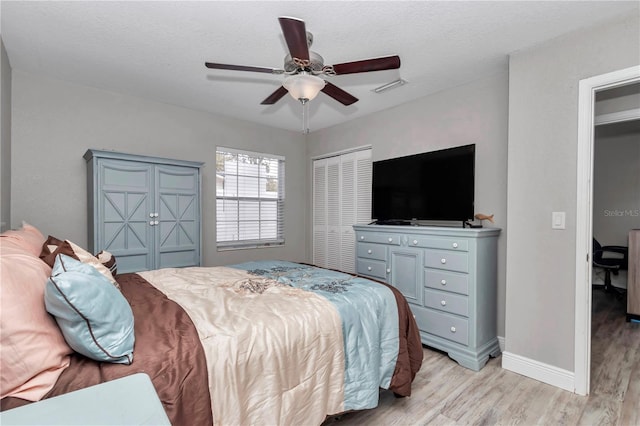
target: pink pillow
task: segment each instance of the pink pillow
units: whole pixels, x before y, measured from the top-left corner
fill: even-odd
[[[0,234],[0,247],[4,246],[11,247],[17,247],[22,248],[33,254],[37,257],[39,256],[45,239],[44,235],[36,228],[25,222],[23,222],[22,227],[17,230],[10,230]]]
[[[69,364],[69,354],[72,353],[54,319],[46,311],[44,303],[44,288],[51,271],[50,267],[37,258],[45,236],[39,241],[37,253],[33,254],[39,231],[27,225],[20,231],[11,231],[0,234],[0,324],[0,397],[13,396],[32,401],[40,400],[53,386],[62,372]]]

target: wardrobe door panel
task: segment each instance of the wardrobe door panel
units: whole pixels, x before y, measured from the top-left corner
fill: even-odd
[[[164,166],[156,166],[157,219],[158,223],[155,229],[157,241],[156,247],[158,263],[157,268],[195,266],[199,265],[200,253],[200,224],[199,187],[199,174],[198,169],[186,167]]]
[[[98,187],[102,189],[97,193],[97,203],[94,251],[107,250],[116,256],[120,273],[152,269],[154,262],[152,250],[153,240],[149,218],[153,206],[151,196],[152,166],[148,164],[105,159],[98,162]]]

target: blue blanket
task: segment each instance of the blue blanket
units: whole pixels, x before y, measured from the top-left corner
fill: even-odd
[[[398,309],[394,295],[389,288],[373,281],[339,272],[301,264],[283,261],[256,261],[233,265],[229,267],[245,270],[254,275],[270,278],[287,285],[316,293],[328,299],[335,307],[341,316],[345,353],[345,383],[344,387],[345,399],[344,404],[345,410],[356,410],[373,408],[378,405],[379,388],[388,389],[394,372],[398,355],[399,339]]]

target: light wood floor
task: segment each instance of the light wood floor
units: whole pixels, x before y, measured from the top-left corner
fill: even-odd
[[[610,425],[631,426],[640,425],[640,323],[625,323],[625,307],[623,301],[601,291],[593,291],[591,391],[588,397],[580,396],[517,374],[501,368],[501,357],[493,359],[478,373],[459,366],[442,353],[425,348],[423,365],[413,384],[412,397],[397,399],[388,391],[382,392],[379,407],[372,410],[350,413],[325,421],[324,426],[377,425],[569,425]]]

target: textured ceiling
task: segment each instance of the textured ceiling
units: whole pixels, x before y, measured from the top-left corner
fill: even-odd
[[[401,69],[330,77],[330,81],[361,100],[347,108],[322,93],[310,103],[310,129],[314,131],[404,103],[417,98],[507,69],[509,54],[578,29],[625,14],[639,13],[640,2],[596,1],[472,1],[260,1],[166,1],[162,2],[136,1],[115,2],[107,1],[4,1],[0,2],[1,34],[13,69],[223,115],[294,131],[301,129],[301,104],[288,96],[271,106],[260,105],[261,101],[281,85],[284,76],[206,69],[204,61],[265,67],[281,68],[287,51],[277,17],[290,16],[303,19],[314,38],[312,50],[324,56],[325,65],[396,54],[401,57]],[[398,78],[406,79],[409,84],[382,94],[373,94],[372,89]]]

